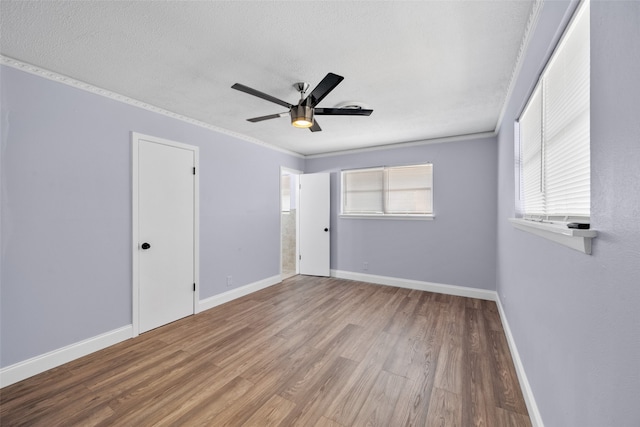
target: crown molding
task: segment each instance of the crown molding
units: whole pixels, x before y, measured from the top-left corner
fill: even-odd
[[[537,24],[544,2],[544,0],[535,0],[526,25],[524,35],[521,41],[515,65],[510,78],[507,91],[504,98],[501,111],[496,122],[495,132],[497,134],[501,126],[518,77],[521,71],[526,53],[533,35],[534,30]]]
[[[60,83],[104,97],[136,107],[182,121],[196,126],[220,133],[264,147],[273,150],[297,157],[304,158],[302,154],[278,147],[258,139],[209,124],[196,119],[172,112],[112,91],[98,87],[46,69],[8,57],[4,55],[0,55],[0,64],[8,66],[43,78]]]
[[[307,155],[305,157],[306,159],[310,159],[361,153],[375,151],[426,145],[439,143],[463,141],[475,139],[491,138],[497,135],[497,131],[489,131],[485,132],[476,133],[428,139],[414,141],[398,142],[368,147],[336,151]]]

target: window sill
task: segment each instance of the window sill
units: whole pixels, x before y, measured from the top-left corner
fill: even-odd
[[[370,214],[372,215],[360,214],[340,214],[338,218],[353,219],[380,219],[403,220],[431,220],[435,219],[435,215],[391,215],[393,214],[382,215]]]
[[[548,223],[538,222],[517,218],[509,218],[509,220],[515,228],[531,233],[587,254],[591,254],[591,240],[597,236],[597,231],[589,229],[573,229],[567,228],[565,223]]]

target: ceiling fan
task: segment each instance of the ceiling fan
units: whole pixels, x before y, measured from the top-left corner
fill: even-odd
[[[329,72],[318,85],[305,98],[305,94],[309,87],[309,84],[305,82],[300,82],[293,85],[300,94],[300,101],[295,105],[279,99],[244,85],[237,83],[232,86],[232,88],[258,97],[285,107],[290,109],[286,112],[246,119],[251,122],[256,122],[281,117],[289,114],[291,118],[291,122],[294,127],[305,128],[309,128],[313,132],[322,131],[314,117],[316,115],[338,115],[361,116],[368,116],[374,111],[370,109],[365,109],[359,106],[347,108],[317,108],[317,104],[329,94],[344,78],[344,77]]]

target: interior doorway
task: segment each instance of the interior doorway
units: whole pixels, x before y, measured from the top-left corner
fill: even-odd
[[[299,259],[298,259],[299,247],[299,175],[303,172],[282,167],[280,175],[280,206],[281,228],[281,277],[283,280],[294,275],[299,274]]]

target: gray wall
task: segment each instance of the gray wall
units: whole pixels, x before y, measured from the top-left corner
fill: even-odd
[[[640,426],[640,420],[640,185],[640,2],[608,2],[592,1],[591,12],[591,199],[592,225],[599,233],[593,244],[593,255],[587,255],[513,228],[507,220],[514,212],[513,123],[540,71],[554,38],[575,5],[564,2],[545,2],[537,29],[499,134],[498,262],[498,292],[546,427],[587,426]]]
[[[279,274],[279,188],[280,166],[303,170],[304,160],[222,134],[6,67],[2,67],[2,191],[1,198],[2,264],[0,294],[0,366],[4,367],[40,354],[131,324],[131,131],[200,146],[200,299],[226,291],[226,275],[232,275],[234,288]]]
[[[496,209],[497,149],[495,137],[415,146],[308,159],[306,163],[306,172],[331,172],[331,269],[430,282],[495,290],[496,242]],[[339,218],[340,200],[340,170],[385,165],[390,166],[416,163],[433,162],[434,202],[434,213],[436,217],[433,221],[412,220]],[[369,262],[369,271],[363,271],[363,262]]]

